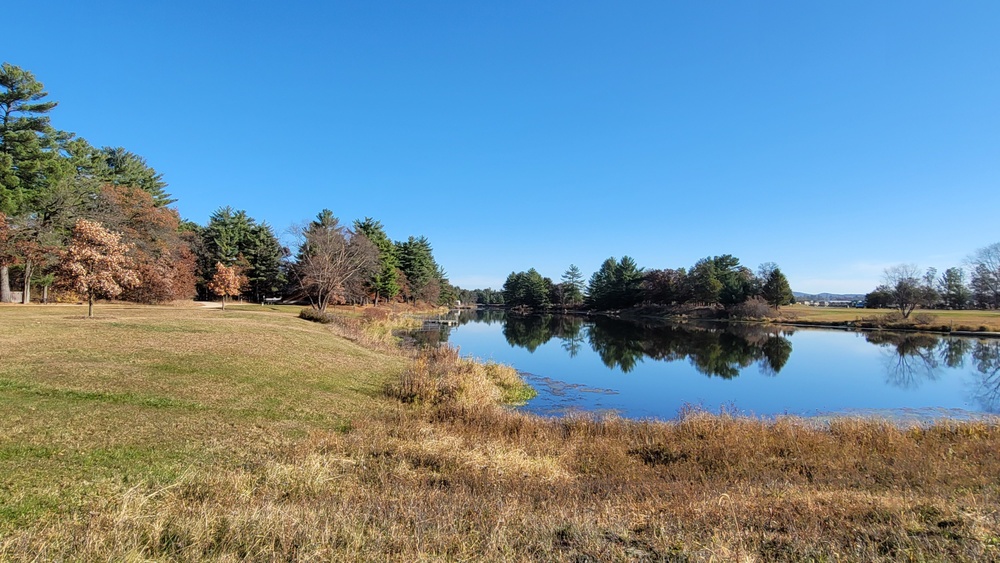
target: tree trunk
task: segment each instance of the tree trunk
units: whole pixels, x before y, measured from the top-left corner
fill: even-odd
[[[93,315],[93,296],[92,294],[88,294],[88,318],[91,318]]]
[[[9,273],[9,268],[6,264],[0,267],[0,302],[7,303],[11,301],[11,295]]]
[[[224,294],[222,297],[222,308],[223,312],[225,309],[226,297]]]
[[[24,269],[24,277],[22,299],[22,304],[29,304],[31,298],[30,294],[31,284],[31,278],[33,267],[33,263],[29,260],[25,262]]]
[[[49,285],[44,285],[43,288],[43,293],[42,302],[43,304],[47,304],[47,297]]]

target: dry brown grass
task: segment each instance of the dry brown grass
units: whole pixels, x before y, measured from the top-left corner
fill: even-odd
[[[856,561],[995,560],[1000,557],[1000,427],[982,422],[903,428],[875,420],[835,420],[825,425],[792,419],[765,421],[692,412],[673,424],[584,418],[548,419],[526,416],[497,405],[497,385],[511,376],[468,367],[453,351],[441,350],[408,364],[389,354],[372,354],[290,314],[231,312],[206,319],[197,312],[149,310],[116,311],[117,320],[87,321],[3,312],[8,325],[26,337],[0,336],[6,360],[36,362],[20,372],[7,361],[0,367],[0,545],[0,560],[70,560],[607,561],[709,560],[736,561]],[[229,359],[176,377],[153,369],[157,353],[144,354],[144,345],[163,353],[194,349],[192,360],[218,356]],[[129,323],[131,336],[102,352],[107,333],[72,336],[78,326],[99,327],[101,323]],[[281,381],[272,391],[290,405],[253,411],[251,398],[273,388],[260,379]],[[297,350],[268,353],[241,341],[252,336],[259,341],[310,343]],[[47,373],[67,357],[97,349],[56,379]],[[146,333],[178,336],[177,346],[158,346]],[[245,353],[266,364],[258,373],[240,359]],[[218,390],[204,383],[193,393],[185,388],[203,379],[218,381]],[[385,387],[410,404],[383,397]],[[202,337],[174,335],[180,327]]]
[[[917,310],[912,313],[910,318],[904,323],[899,313],[892,310],[882,310],[824,307],[814,307],[802,305],[793,305],[780,308],[782,319],[795,322],[822,324],[835,324],[852,323],[860,321],[876,326],[906,325],[911,328],[918,328],[939,330],[1000,331],[1000,311],[963,310],[959,311],[939,310]]]
[[[404,402],[425,405],[441,405],[460,406],[464,408],[488,408],[500,404],[521,404],[535,395],[534,390],[526,385],[514,368],[492,362],[482,363],[461,358],[457,349],[446,346],[426,350],[418,355],[399,380],[386,385],[386,394]]]

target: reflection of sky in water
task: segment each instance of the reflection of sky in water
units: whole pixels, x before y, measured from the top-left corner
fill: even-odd
[[[984,411],[984,376],[976,368],[976,363],[967,352],[962,367],[950,368],[940,359],[941,349],[917,350],[924,355],[906,355],[901,359],[894,344],[874,345],[861,333],[831,330],[799,329],[787,336],[792,352],[778,374],[768,374],[759,361],[741,369],[738,376],[728,379],[700,374],[688,358],[668,362],[643,356],[627,374],[618,367],[608,369],[588,342],[586,325],[579,334],[583,338],[574,357],[566,351],[566,341],[555,337],[533,350],[510,345],[503,335],[503,323],[484,324],[471,322],[453,330],[449,341],[460,348],[463,355],[509,364],[532,375],[528,378],[540,395],[525,408],[542,414],[557,413],[569,410],[613,410],[632,418],[672,418],[686,405],[696,405],[711,411],[732,407],[746,414],[765,416],[788,414],[811,416],[833,413],[878,414],[920,420],[943,417],[963,417]],[[982,342],[997,348],[999,343]]]

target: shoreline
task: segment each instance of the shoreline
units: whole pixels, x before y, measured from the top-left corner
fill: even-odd
[[[884,324],[878,324],[872,320],[861,319],[847,320],[815,320],[794,318],[798,311],[792,313],[793,317],[778,316],[774,318],[724,318],[715,314],[711,315],[703,314],[710,311],[719,312],[712,308],[696,308],[689,311],[702,313],[693,315],[683,312],[668,312],[659,307],[654,310],[646,308],[600,311],[550,308],[539,311],[531,309],[489,306],[480,308],[486,310],[505,310],[511,313],[526,315],[539,314],[564,315],[579,317],[601,316],[623,320],[638,321],[647,320],[681,324],[692,321],[792,326],[806,328],[820,328],[841,330],[928,333],[977,338],[1000,338],[1000,330],[981,330],[988,327],[982,325],[977,329],[968,324],[959,324],[957,329],[954,322],[947,325],[938,323],[888,322]],[[863,309],[859,311],[877,311],[875,315],[891,316],[894,311]],[[945,312],[930,310],[920,313],[931,315],[940,315]],[[957,312],[975,314],[981,311],[969,310]],[[996,312],[995,322],[1000,323],[1000,312]],[[833,313],[841,313],[842,311],[834,309]],[[821,315],[827,311],[816,311]]]

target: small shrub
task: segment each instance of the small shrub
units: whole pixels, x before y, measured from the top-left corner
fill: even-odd
[[[334,322],[335,316],[329,313],[319,311],[319,310],[310,307],[308,308],[304,308],[299,312],[299,317],[305,320],[327,324]]]
[[[750,319],[760,319],[774,317],[776,313],[765,300],[759,297],[755,297],[733,306],[729,310],[729,314],[731,318]]]
[[[933,324],[936,320],[935,315],[929,313],[925,313],[917,313],[912,316],[912,319],[915,323],[923,325],[928,325]]]

